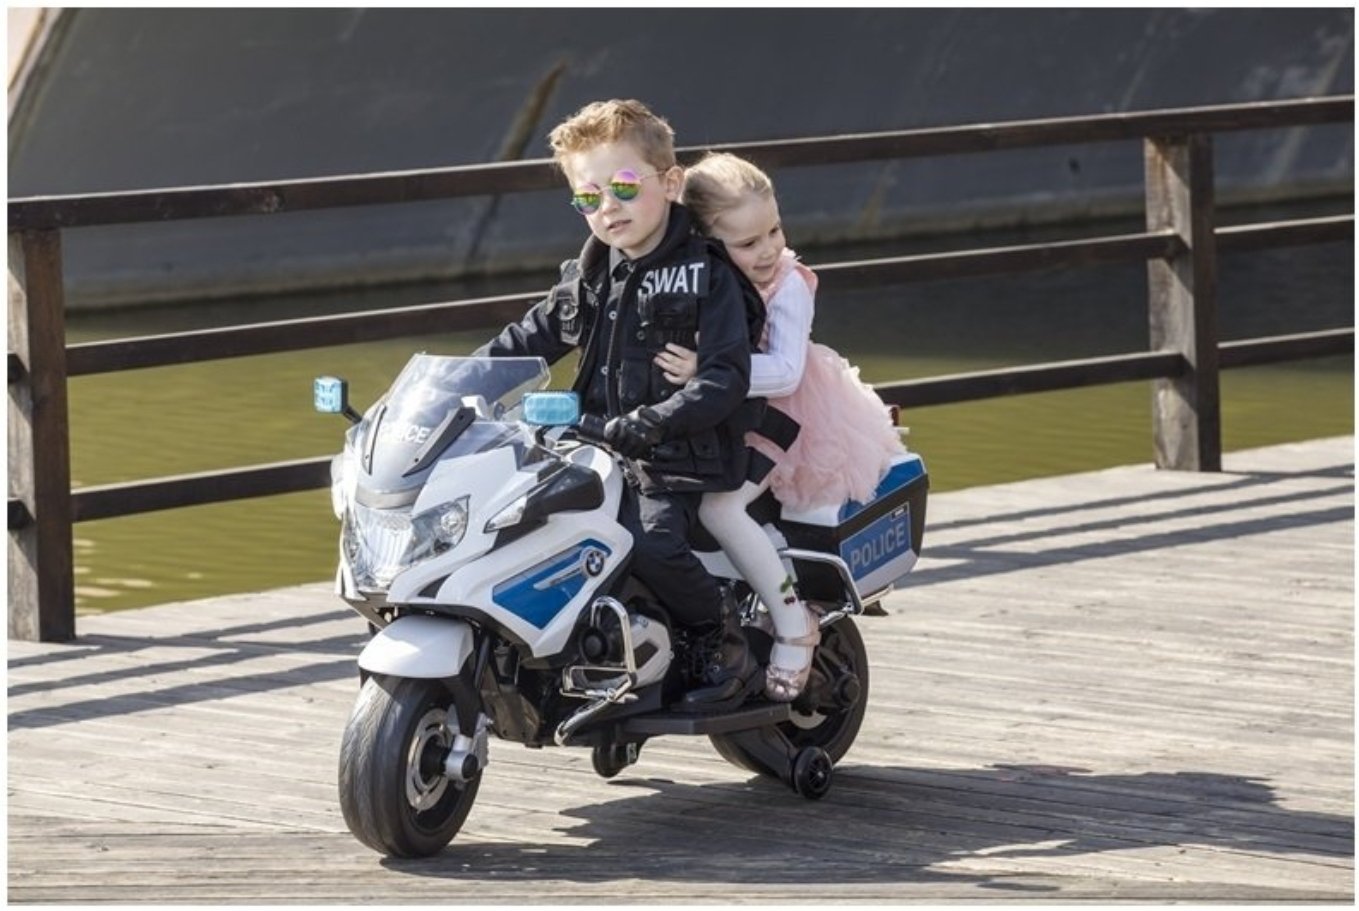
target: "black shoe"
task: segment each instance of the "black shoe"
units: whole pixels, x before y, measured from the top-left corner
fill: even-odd
[[[748,646],[735,605],[728,600],[723,606],[722,625],[716,636],[718,640],[703,673],[704,686],[686,693],[679,702],[684,711],[712,713],[737,708],[749,693],[755,690],[761,684],[760,667]]]

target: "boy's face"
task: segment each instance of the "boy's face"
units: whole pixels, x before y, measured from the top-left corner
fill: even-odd
[[[573,192],[598,193],[599,204],[596,210],[584,216],[593,234],[602,242],[618,249],[632,261],[656,249],[664,235],[671,203],[678,199],[683,175],[678,166],[659,173],[630,142],[604,143],[588,150],[564,156],[562,165]],[[611,187],[616,178],[623,181],[620,187],[632,181],[637,184],[637,195],[627,201],[619,199]]]

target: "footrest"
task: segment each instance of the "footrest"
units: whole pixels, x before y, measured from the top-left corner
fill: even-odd
[[[671,712],[654,714],[630,718],[623,724],[623,731],[628,734],[657,735],[671,734],[684,735],[720,734],[756,728],[788,721],[791,716],[789,703],[762,703],[751,706],[745,706],[734,711],[708,714]]]

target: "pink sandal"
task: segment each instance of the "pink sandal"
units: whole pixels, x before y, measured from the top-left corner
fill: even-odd
[[[805,662],[800,669],[790,669],[770,664],[766,671],[766,694],[771,701],[780,702],[790,702],[795,700],[801,693],[809,677],[815,647],[820,643],[821,637],[819,626],[814,626],[813,631],[802,636],[788,638],[775,636],[775,643],[790,646],[800,646],[807,649]],[[815,617],[809,613],[808,616],[815,625]]]

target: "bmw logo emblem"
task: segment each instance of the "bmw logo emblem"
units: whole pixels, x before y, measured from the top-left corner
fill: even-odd
[[[605,562],[605,555],[602,551],[592,548],[586,550],[584,554],[584,565],[586,572],[589,576],[597,576],[603,571]]]

